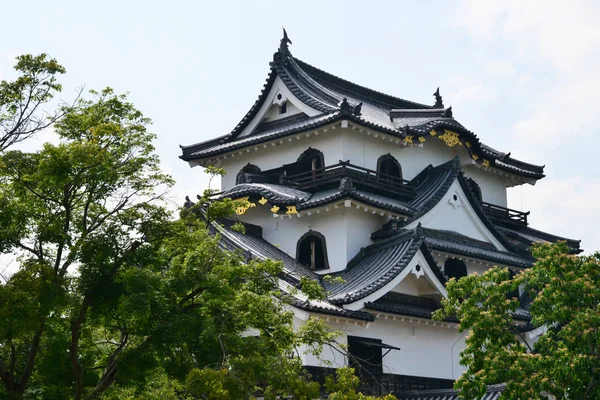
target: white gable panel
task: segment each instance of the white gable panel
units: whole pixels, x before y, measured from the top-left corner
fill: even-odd
[[[274,118],[269,112],[274,104],[276,105],[280,102],[276,98],[278,94],[282,94],[282,98],[286,99],[289,104],[291,103],[292,107],[288,107],[288,112],[281,117],[287,117],[300,112],[312,117],[321,114],[321,112],[310,107],[305,104],[292,94],[280,78],[276,77],[275,81],[269,93],[261,107],[255,116],[239,135],[239,137],[243,137],[249,135],[256,127],[260,122],[268,116],[272,119]]]
[[[457,180],[451,186],[442,200],[425,215],[408,225],[407,228],[414,228],[420,223],[426,228],[453,231],[475,239],[492,243],[498,250],[507,251],[506,249],[494,236],[479,218],[467,198]]]
[[[344,309],[355,310],[359,310],[363,308],[366,303],[375,301],[391,291],[402,286],[401,283],[411,275],[422,282],[424,287],[432,290],[427,290],[427,294],[430,295],[435,291],[441,296],[445,298],[448,296],[444,286],[435,275],[425,257],[420,250],[419,250],[400,274],[387,284],[378,290],[368,296],[361,299],[353,303],[344,305]]]

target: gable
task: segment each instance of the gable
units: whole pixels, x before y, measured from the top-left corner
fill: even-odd
[[[344,305],[344,309],[355,310],[359,310],[363,308],[366,303],[373,302],[380,298],[389,292],[403,290],[407,291],[420,292],[424,295],[430,296],[434,295],[446,298],[447,294],[444,284],[440,280],[432,268],[439,268],[435,265],[431,265],[432,260],[431,257],[426,257],[422,249],[419,249],[411,260],[402,271],[402,272],[388,283],[367,296],[362,298],[357,301]]]
[[[297,115],[305,114],[306,116],[311,117],[321,114],[321,112],[305,104],[295,96],[291,92],[280,78],[276,77],[274,82],[270,90],[256,114],[252,119],[240,133],[238,137],[244,137],[250,135],[257,127],[262,122],[272,122],[281,119]],[[279,108],[285,103],[286,105],[286,113],[280,115]]]
[[[409,224],[406,228],[412,229],[420,223],[426,228],[451,231],[479,240],[491,243],[499,250],[507,252],[506,248],[487,227],[474,210],[460,184],[455,180],[450,187],[444,196],[431,210],[421,217]]]
[[[418,274],[414,269],[412,274],[408,274],[398,285],[390,290],[390,292],[405,294],[418,297],[433,297],[438,298],[442,297],[435,285],[429,277],[424,274]]]

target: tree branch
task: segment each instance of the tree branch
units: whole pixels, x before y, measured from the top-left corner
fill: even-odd
[[[126,330],[121,330],[121,338],[119,346],[115,349],[109,357],[107,364],[103,373],[101,377],[93,391],[86,397],[86,400],[92,399],[96,398],[102,394],[112,383],[115,380],[117,371],[117,359],[123,350],[126,345],[128,341],[129,336]]]
[[[79,341],[83,324],[85,320],[86,314],[91,304],[91,294],[87,293],[84,297],[78,313],[76,319],[71,322],[71,342],[69,348],[71,363],[75,377],[75,391],[74,400],[81,400],[83,393],[83,371],[79,361],[78,353],[79,347]],[[120,259],[116,260],[110,272],[111,279],[115,276],[120,265],[124,262],[126,258],[133,254],[142,244],[140,241],[134,241],[131,245],[124,253]]]
[[[39,329],[35,332],[28,354],[27,360],[22,374],[18,382],[18,386],[21,388],[26,388],[29,380],[33,372],[34,367],[35,363],[35,359],[38,353],[42,335],[44,331],[45,325],[45,319],[41,321]]]

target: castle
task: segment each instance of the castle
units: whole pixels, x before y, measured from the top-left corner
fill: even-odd
[[[303,355],[306,368],[317,377],[327,374],[330,368],[350,364],[358,369],[369,392],[402,394],[419,389],[421,399],[456,398],[451,386],[464,370],[458,359],[467,333],[459,334],[457,320],[433,321],[431,315],[446,295],[446,280],[484,271],[493,266],[507,267],[514,272],[530,267],[534,261],[530,251],[531,242],[565,240],[575,253],[580,251],[579,242],[534,229],[528,223],[528,213],[507,208],[507,187],[534,183],[544,177],[544,167],[518,160],[485,144],[454,118],[451,107],[445,107],[438,89],[434,94],[434,105],[421,104],[374,91],[327,73],[294,57],[289,50],[291,42],[285,33],[278,50],[274,55],[266,82],[256,102],[229,134],[204,142],[182,147],[181,158],[193,166],[217,166],[225,169],[219,198],[246,199],[248,207],[238,207],[236,218],[246,225],[246,234],[236,233],[228,224],[218,227],[225,247],[242,250],[251,257],[281,260],[285,268],[279,284],[284,291],[298,284],[303,277],[319,281],[329,293],[325,301],[310,300],[298,293],[292,306],[298,326],[313,315],[325,319],[331,327],[344,333],[338,341],[348,345],[349,358],[329,348],[322,357],[332,362],[329,367],[310,354]],[[521,294],[522,306],[514,314],[515,323],[532,342],[539,332],[528,328],[527,297]],[[321,278],[326,275],[343,278],[343,283],[335,283]],[[500,389],[491,387],[488,399],[497,398]]]

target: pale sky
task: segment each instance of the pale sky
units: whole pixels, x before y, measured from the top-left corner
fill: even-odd
[[[179,144],[190,144],[228,133],[237,124],[256,99],[265,80],[284,25],[293,43],[290,48],[293,55],[319,68],[359,84],[409,100],[433,105],[432,93],[439,85],[445,104],[453,106],[454,116],[485,143],[525,161],[546,165],[546,177],[534,186],[527,185],[509,191],[509,207],[530,211],[531,227],[580,240],[587,252],[600,249],[600,209],[597,205],[600,194],[600,114],[598,110],[600,103],[600,2],[584,1],[378,1],[308,1],[292,2],[262,1],[212,2],[186,1],[0,1],[0,79],[12,79],[15,55],[46,52],[67,67],[61,98],[71,100],[78,85],[97,90],[109,85],[119,92],[129,91],[132,102],[154,121],[153,130],[158,136],[156,146],[164,167],[178,182],[171,196],[180,204],[187,193],[192,197],[204,189],[207,181],[200,168],[191,169],[179,158]],[[50,135],[42,135],[28,145],[39,146]]]

